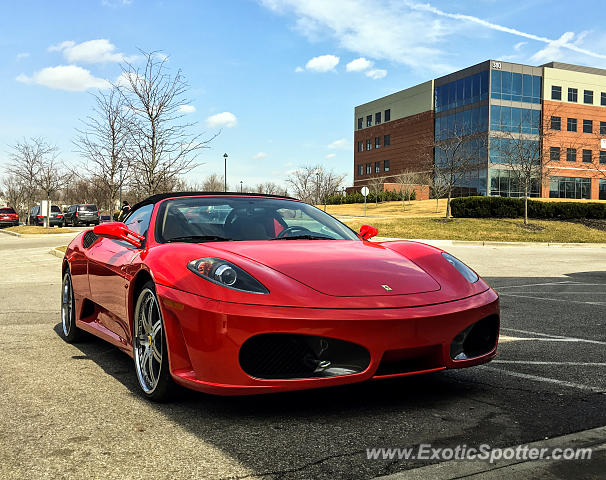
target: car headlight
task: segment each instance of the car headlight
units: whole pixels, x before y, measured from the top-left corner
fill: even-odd
[[[471,283],[476,283],[479,279],[478,275],[466,265],[455,257],[445,252],[442,252],[442,256],[454,267],[455,267],[460,274]]]
[[[267,294],[270,292],[260,282],[242,269],[232,263],[225,260],[214,258],[204,258],[190,261],[186,267],[197,275],[216,284],[235,290],[252,293],[261,294]]]

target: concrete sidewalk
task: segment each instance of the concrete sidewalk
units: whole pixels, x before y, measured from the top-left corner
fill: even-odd
[[[606,248],[606,243],[562,243],[530,242],[508,242],[486,241],[473,241],[451,240],[412,239],[387,237],[374,237],[371,241],[379,242],[401,240],[412,241],[429,244],[438,247],[465,246],[509,247],[552,247],[585,248]]]
[[[462,460],[448,461],[405,471],[390,475],[376,478],[382,480],[413,480],[430,479],[434,480],[475,479],[490,480],[507,478],[508,479],[562,479],[566,478],[589,479],[605,478],[606,470],[606,427],[597,428],[527,444],[510,447],[514,450],[518,447],[557,449],[569,449],[588,448],[592,450],[591,459],[577,460],[534,460],[524,459],[498,460],[491,464],[483,460],[466,461]]]

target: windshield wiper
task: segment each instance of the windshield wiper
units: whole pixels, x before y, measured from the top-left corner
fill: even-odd
[[[271,239],[274,240],[298,240],[302,239],[309,240],[335,240],[335,238],[328,236],[316,235],[307,234],[303,235],[287,236],[283,237]]]
[[[200,243],[204,242],[225,241],[231,241],[232,239],[219,236],[215,235],[192,235],[186,236],[173,237],[165,240],[167,243],[172,242],[189,242]]]

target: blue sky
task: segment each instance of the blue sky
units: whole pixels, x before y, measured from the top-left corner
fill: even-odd
[[[287,172],[301,165],[322,163],[351,179],[353,151],[353,106],[490,58],[536,65],[554,60],[606,68],[606,48],[601,1],[569,2],[538,1],[510,2],[487,0],[464,1],[354,0],[143,0],[3,1],[0,5],[0,100],[0,164],[6,163],[8,147],[22,137],[43,136],[59,146],[64,162],[77,165],[80,161],[71,143],[81,119],[89,113],[94,100],[89,93],[118,77],[122,58],[136,61],[137,49],[160,50],[169,56],[171,70],[181,68],[191,86],[189,119],[198,122],[197,129],[210,135],[222,130],[188,178],[194,182],[211,173],[223,173],[223,153],[228,152],[228,182],[253,184],[270,180],[282,184]]]

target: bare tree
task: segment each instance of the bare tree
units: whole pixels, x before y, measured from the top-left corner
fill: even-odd
[[[6,170],[8,174],[16,178],[22,190],[25,207],[28,213],[35,202],[36,195],[42,188],[42,182],[54,192],[55,179],[49,180],[53,175],[49,171],[49,166],[56,166],[57,148],[41,137],[35,137],[28,139],[24,139],[11,147],[11,151],[9,155],[10,160]]]
[[[427,177],[431,183],[429,183],[431,191],[431,195],[436,199],[436,208],[435,213],[439,213],[439,200],[447,195],[450,187],[444,176],[440,171],[436,171],[434,174]]]
[[[7,175],[2,178],[2,194],[10,207],[11,205],[17,212],[22,220],[27,212],[25,212],[23,207],[24,197],[24,193],[18,178],[14,175]]]
[[[92,180],[99,188],[104,203],[108,209],[115,209],[115,202],[124,183],[125,173],[129,171],[130,163],[128,150],[130,135],[129,126],[132,115],[131,111],[126,107],[125,99],[115,87],[107,93],[100,92],[94,96],[95,102],[93,113],[84,120],[82,129],[77,129],[78,135],[74,141],[77,152],[81,154],[86,161],[86,171],[92,173]]]
[[[284,190],[284,188],[277,184],[273,182],[267,182],[261,183],[256,185],[254,190],[257,193],[276,195],[281,194]]]
[[[312,204],[319,204],[329,196],[335,194],[339,190],[346,175],[335,174],[332,170],[328,171],[318,164],[317,166],[306,166],[300,167],[290,174],[286,180],[287,184],[292,188],[294,196],[305,202]]]
[[[217,135],[203,141],[202,134],[191,134],[191,129],[197,124],[183,120],[183,108],[189,103],[186,97],[188,86],[180,69],[172,76],[166,64],[167,57],[156,52],[141,52],[145,63],[141,68],[128,63],[122,65],[123,72],[119,81],[115,86],[120,93],[127,108],[132,115],[132,121],[128,122],[130,135],[131,177],[136,189],[146,194],[151,194],[173,189],[179,176],[187,173],[197,166],[196,159],[201,150]]]
[[[480,164],[481,156],[480,152],[487,142],[487,137],[486,133],[469,133],[469,126],[462,124],[455,124],[453,130],[448,133],[447,138],[440,138],[437,136],[433,143],[436,153],[435,172],[440,178],[440,182],[444,183],[447,197],[446,218],[450,218],[451,214],[450,209],[450,203],[454,188],[471,172],[478,169]]]
[[[371,193],[375,194],[375,204],[378,205],[378,200],[380,192],[384,191],[385,178],[380,176],[380,174],[375,174],[369,178],[367,182],[367,186],[369,187]]]
[[[417,172],[409,171],[403,171],[403,172],[393,177],[394,181],[398,184],[400,188],[400,192],[402,200],[402,207],[405,211],[405,199],[410,203],[410,199],[414,190],[414,186],[417,182],[419,174]]]

